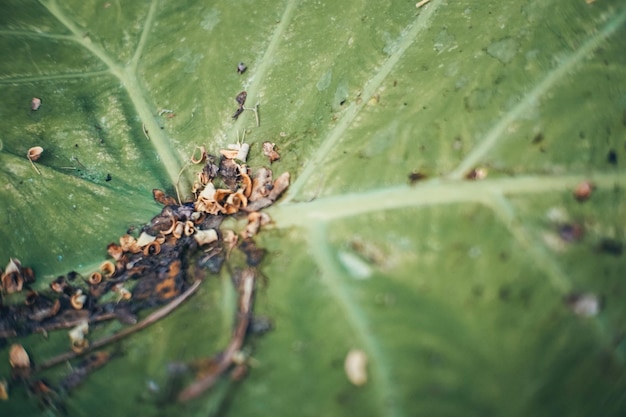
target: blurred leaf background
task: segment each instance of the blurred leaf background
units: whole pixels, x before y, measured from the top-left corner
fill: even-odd
[[[624,241],[626,226],[624,158],[626,138],[626,8],[619,0],[433,1],[418,9],[411,1],[151,1],[3,0],[0,18],[0,253],[5,262],[14,256],[35,269],[40,289],[58,274],[91,268],[106,257],[106,245],[131,228],[145,223],[160,210],[150,197],[153,187],[173,193],[179,172],[197,144],[215,153],[242,135],[252,144],[249,167],[268,165],[260,146],[266,140],[276,143],[282,159],[272,165],[275,175],[288,170],[294,182],[285,198],[269,210],[275,224],[258,237],[269,253],[261,268],[266,278],[258,288],[255,310],[273,321],[274,331],[249,340],[255,365],[246,379],[236,383],[225,380],[199,400],[186,404],[173,404],[168,397],[167,363],[213,355],[227,343],[233,321],[234,295],[227,272],[206,281],[194,298],[169,317],[116,347],[120,355],[67,398],[68,415],[396,416],[423,415],[618,416],[626,414]],[[20,340],[36,362],[67,348],[65,332]],[[344,373],[343,360],[352,347],[367,352],[369,379],[364,387],[351,386]],[[47,415],[21,387],[11,387],[10,400],[0,403],[1,415]],[[563,301],[569,294],[590,292],[603,298],[603,310],[595,317],[577,317]],[[237,93],[247,90],[249,107],[259,102],[261,127],[249,111],[233,122]],[[596,185],[589,201],[578,202],[571,193],[583,179]],[[583,238],[570,242],[559,234],[562,225],[583,225]],[[31,146],[43,146],[38,176],[24,155]],[[489,173],[484,180],[470,181],[464,177],[476,167]],[[7,348],[0,352],[0,374],[8,378]],[[113,323],[98,328],[92,337],[114,331],[121,326]],[[185,191],[193,179],[193,170],[186,170],[180,183]],[[426,179],[409,185],[410,173],[424,174]],[[42,98],[40,110],[29,108],[32,97]],[[66,372],[67,368],[50,371],[51,381]],[[241,75],[235,70],[241,61],[249,68]]]

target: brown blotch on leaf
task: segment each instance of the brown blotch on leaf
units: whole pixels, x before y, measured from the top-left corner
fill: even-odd
[[[266,250],[258,247],[252,238],[246,238],[241,241],[239,245],[239,249],[245,254],[246,258],[246,262],[248,266],[253,267],[258,266],[262,261],[265,255]]]
[[[587,201],[585,200],[589,199],[594,189],[594,187],[592,183],[588,181],[583,181],[577,185],[573,193],[575,198],[580,202]]]

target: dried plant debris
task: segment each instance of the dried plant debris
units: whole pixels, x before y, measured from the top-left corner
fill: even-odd
[[[31,101],[31,110],[33,111],[37,111],[40,107],[42,103],[42,101],[41,99],[37,97],[33,97]]]
[[[262,144],[263,153],[264,155],[268,157],[270,164],[280,159],[280,155],[278,153],[275,148],[275,144],[268,141],[267,141]]]
[[[253,241],[262,228],[271,223],[270,216],[260,211],[275,202],[289,186],[290,173],[284,172],[274,179],[272,170],[264,167],[252,171],[245,163],[251,146],[246,143],[236,143],[220,151],[220,157],[209,155],[204,147],[197,147],[190,159],[192,163],[201,166],[187,200],[172,197],[160,189],[153,190],[153,199],[164,206],[146,225],[128,232],[106,246],[109,259],[104,260],[97,269],[85,275],[73,271],[52,280],[47,290],[34,291],[32,285],[35,281],[35,272],[15,258],[11,258],[1,274],[0,339],[12,338],[62,329],[66,329],[69,341],[67,351],[33,366],[29,356],[20,344],[12,343],[9,354],[12,367],[12,380],[22,380],[36,399],[44,406],[62,410],[63,395],[81,384],[90,374],[106,364],[112,356],[109,352],[96,350],[142,329],[159,320],[181,304],[194,293],[206,275],[219,273],[235,248],[241,253],[236,260],[246,263],[246,268],[228,268],[235,271],[233,279],[240,296],[236,314],[238,322],[232,340],[223,352],[207,360],[215,365],[179,394],[179,400],[186,400],[201,394],[223,374],[231,372],[231,378],[243,378],[247,368],[243,344],[253,318],[251,312],[258,268],[267,252]],[[37,378],[37,372],[84,355],[89,355],[56,384]],[[89,335],[92,327],[109,320],[117,320],[128,327],[114,334],[90,342]],[[239,234],[231,230],[220,230],[222,222],[231,215],[247,222]],[[146,308],[160,308],[138,323],[137,316]],[[242,110],[247,95],[243,92],[236,98]],[[43,150],[29,151],[29,159],[36,160]],[[0,397],[7,398],[9,385],[0,388]]]

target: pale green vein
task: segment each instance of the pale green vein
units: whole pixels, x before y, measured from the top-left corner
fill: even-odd
[[[354,331],[363,344],[362,348],[368,356],[369,361],[372,365],[371,380],[379,397],[378,401],[380,409],[379,415],[386,416],[398,416],[402,415],[388,366],[383,353],[372,331],[368,326],[368,319],[358,305],[343,282],[344,277],[338,270],[337,263],[327,239],[327,228],[325,222],[310,223],[309,246],[313,257],[320,269],[321,280],[329,290],[336,302],[343,310],[348,323]]]
[[[545,246],[535,241],[529,234],[526,229],[517,217],[514,209],[506,198],[500,193],[491,193],[488,205],[491,209],[507,228],[512,235],[533,259],[533,265],[537,266],[545,272],[551,284],[559,293],[564,294],[568,293],[571,289],[571,285],[570,281],[555,261],[553,256],[547,252]]]
[[[623,25],[626,20],[626,8],[618,14],[614,15],[604,27],[597,32],[576,51],[565,59],[556,67],[515,106],[502,117],[499,121],[486,135],[480,144],[472,150],[453,172],[449,174],[449,179],[462,179],[469,170],[474,168],[489,151],[507,138],[506,130],[510,124],[518,119],[530,110],[557,82],[561,80],[604,41]]]
[[[0,30],[0,36],[30,37],[35,38],[55,39],[60,40],[69,41],[73,41],[74,39],[72,36],[68,35],[57,34],[42,32],[23,31],[15,30]]]
[[[559,176],[529,176],[513,178],[487,179],[480,181],[457,181],[433,180],[412,186],[405,185],[323,198],[304,203],[284,203],[271,207],[269,211],[278,227],[303,226],[314,220],[332,220],[370,213],[403,208],[467,202],[488,204],[491,193],[500,193],[504,195],[519,195],[554,192],[562,192],[573,189],[582,180],[592,180],[599,190],[610,189],[617,185],[622,187],[626,186],[626,175],[606,174],[595,174],[590,177],[581,175]]]
[[[132,58],[129,64],[131,70],[136,73],[140,59],[146,43],[148,36],[150,30],[154,21],[155,12],[159,1],[155,0],[150,3],[150,6],[147,17],[146,17],[140,38]]]
[[[307,163],[304,169],[291,187],[291,192],[285,201],[289,201],[296,197],[314,173],[318,171],[326,157],[341,139],[345,132],[369,100],[373,97],[377,90],[420,33],[430,27],[430,22],[441,1],[436,1],[423,9],[422,13],[402,32],[404,35],[398,45],[397,49],[389,57],[379,69],[377,73],[363,87],[360,103],[351,103],[338,123],[329,133]]]
[[[109,55],[98,45],[93,43],[84,30],[82,30],[68,18],[55,0],[47,1],[43,1],[40,3],[61,23],[74,35],[70,39],[86,49],[104,63],[108,67],[111,72],[119,78],[123,77],[121,66],[109,57]]]
[[[286,29],[291,21],[295,9],[298,3],[298,0],[289,0],[281,17],[280,21],[276,26],[269,43],[257,68],[253,79],[247,90],[249,103],[256,104],[259,100],[258,96],[261,84],[265,80],[270,67],[274,64],[279,45],[284,35]],[[244,118],[239,118],[237,126],[241,127]]]
[[[8,77],[0,79],[0,85],[22,84],[46,81],[60,80],[77,79],[95,77],[112,74],[109,70],[101,70],[97,71],[91,71],[76,73],[52,74],[48,75],[25,77]]]
[[[110,72],[118,78],[126,90],[140,118],[143,122],[145,130],[147,130],[152,144],[156,150],[160,161],[164,166],[172,184],[176,184],[182,165],[180,155],[173,147],[166,134],[160,127],[141,87],[133,67],[125,67],[116,62],[98,45],[93,43],[87,35],[68,18],[55,0],[41,2],[53,16],[73,34],[72,40],[86,49],[103,62],[108,68]],[[153,15],[154,10],[150,9],[149,16]],[[142,38],[148,27],[144,25],[144,31]],[[139,45],[136,53],[141,54]]]

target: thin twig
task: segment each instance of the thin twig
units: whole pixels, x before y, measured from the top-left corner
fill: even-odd
[[[247,107],[243,106],[241,107],[245,110],[249,110],[254,112],[256,121],[256,127],[260,127],[260,122],[258,110],[259,104],[258,102],[254,107]]]
[[[142,130],[145,136],[149,141],[150,139],[147,128],[146,127],[145,123],[142,123]]]
[[[36,372],[47,369],[65,361],[84,355],[94,350],[114,342],[118,341],[127,336],[145,328],[161,319],[170,313],[175,309],[194,293],[200,285],[201,281],[197,279],[185,292],[162,308],[152,313],[139,323],[124,329],[117,333],[100,339],[96,341],[83,351],[79,353],[73,351],[69,351],[52,358],[38,365],[35,370]]]
[[[232,365],[234,355],[241,350],[249,323],[252,308],[253,296],[256,274],[256,270],[252,268],[248,268],[242,273],[239,285],[239,299],[237,315],[237,323],[231,340],[225,351],[215,357],[216,366],[206,375],[187,386],[178,396],[178,400],[183,402],[195,398],[213,386],[219,377]]]
[[[40,171],[36,166],[30,156],[28,156],[28,160],[29,160],[34,170],[40,175],[41,175],[41,172]]]
[[[177,178],[176,184],[174,184],[178,202],[182,207],[182,203],[179,191],[178,185],[179,185],[182,174],[186,168],[191,164],[189,163],[191,162],[187,161],[180,171]]]

